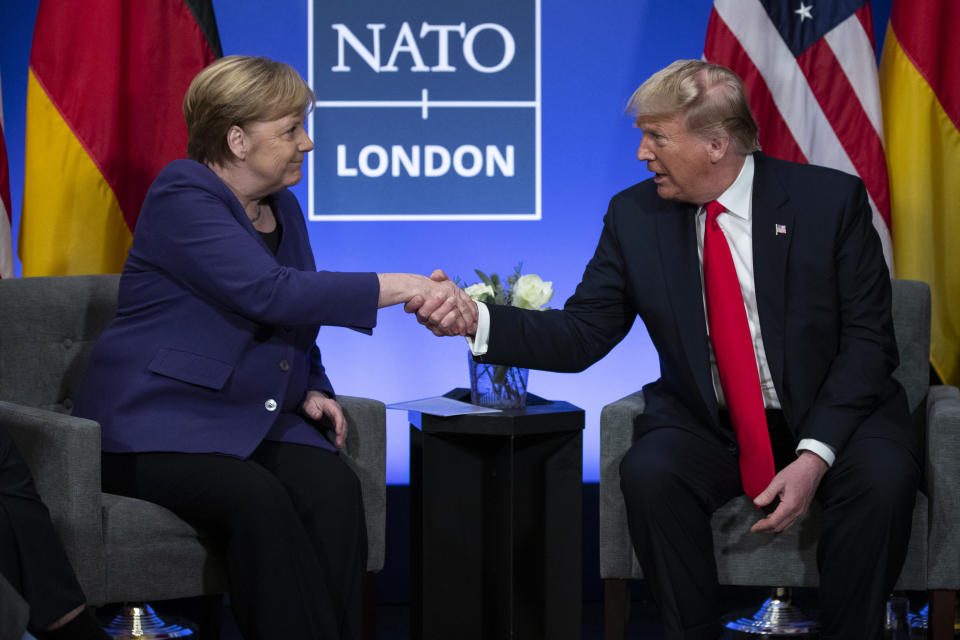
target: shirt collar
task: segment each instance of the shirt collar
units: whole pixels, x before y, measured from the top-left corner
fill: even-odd
[[[748,153],[745,157],[744,163],[738,176],[735,180],[717,199],[729,213],[749,222],[752,216],[752,188],[755,168],[753,155]]]

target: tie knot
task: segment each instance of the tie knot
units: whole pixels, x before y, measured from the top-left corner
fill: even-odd
[[[726,211],[725,207],[717,201],[715,200],[708,202],[705,206],[707,217],[707,224],[715,221],[719,214]]]

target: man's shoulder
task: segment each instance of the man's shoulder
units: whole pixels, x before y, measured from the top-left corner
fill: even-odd
[[[652,214],[677,204],[670,201],[665,200],[658,195],[656,183],[651,178],[635,184],[615,194],[610,201],[610,212],[628,211],[632,214]]]
[[[815,184],[818,190],[832,187],[847,189],[857,188],[862,182],[859,177],[850,174],[839,170],[815,164],[801,163],[780,159],[760,153],[754,155],[756,166],[756,177],[761,179],[768,174],[774,174],[787,185],[796,185],[808,190]]]

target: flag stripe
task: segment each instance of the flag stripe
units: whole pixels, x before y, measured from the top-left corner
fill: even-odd
[[[792,133],[778,110],[771,94],[759,71],[717,12],[713,9],[710,19],[704,53],[706,59],[725,66],[736,72],[749,89],[750,104],[760,130],[765,152],[776,157],[797,162],[806,162],[806,158],[800,149]]]
[[[874,52],[874,60],[876,57],[876,44],[875,35],[873,29],[873,23],[872,12],[869,3],[863,6],[855,14],[859,20],[862,28],[867,35],[870,47],[870,51]]]
[[[28,75],[26,138],[31,141],[25,151],[25,174],[31,176],[25,183],[18,247],[24,276],[120,272],[133,235],[124,223],[119,203],[100,172],[30,71]],[[45,149],[57,149],[56,155],[37,151]]]
[[[890,25],[897,38],[898,45],[933,90],[955,128],[960,129],[960,84],[957,80],[957,51],[953,39],[960,30],[960,3],[955,0],[913,0],[909,3],[894,2],[891,13]]]
[[[885,40],[880,72],[887,155],[890,170],[892,220],[898,272],[903,277],[926,281],[932,289],[931,363],[941,379],[952,385],[960,384],[960,308],[956,294],[960,287],[960,185],[955,176],[960,175],[960,132],[923,74],[914,66],[911,56],[902,49],[892,21]],[[953,65],[953,82],[960,84],[960,71]],[[932,30],[937,21],[923,23]],[[926,20],[930,17],[919,14],[916,20]]]
[[[864,181],[868,192],[888,228],[890,223],[888,181],[882,140],[875,130],[841,67],[826,40],[819,40],[796,59],[807,79],[809,85],[821,106],[838,140],[853,164],[855,171]]]
[[[0,121],[0,206],[3,206],[5,212],[9,217],[11,210],[11,203],[9,176],[9,168],[3,132],[5,131]],[[0,104],[0,111],[2,111],[2,104]]]
[[[189,10],[203,34],[203,39],[209,47],[213,57],[218,58],[223,55],[212,4],[207,0],[184,0],[184,4]]]
[[[1,200],[0,203],[0,279],[10,278],[14,277],[11,228],[10,213]]]
[[[4,124],[2,102],[2,91],[0,91],[0,278],[10,278],[14,276],[12,246],[9,168],[4,135]]]
[[[133,229],[145,192],[158,172],[171,159],[183,156],[186,146],[186,130],[179,103],[194,74],[214,59],[212,51],[189,9],[180,1],[129,4],[123,0],[91,0],[85,3],[61,3],[40,1],[30,62],[32,71],[116,194],[129,229]],[[157,46],[157,34],[162,34],[165,46]]]
[[[869,119],[876,135],[880,138],[882,147],[882,114],[879,97],[877,64],[872,33],[864,30],[863,20],[846,20],[826,34],[825,38],[845,76],[852,90],[854,96]],[[856,15],[866,14],[869,21],[869,5],[865,5]]]
[[[4,135],[4,124],[2,102],[2,87],[0,87],[0,205],[4,206],[4,211],[8,219],[8,229],[9,227],[9,217],[11,213],[11,205],[9,175],[9,167]],[[0,237],[1,242],[3,237]]]

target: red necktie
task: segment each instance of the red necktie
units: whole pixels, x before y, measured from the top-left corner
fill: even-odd
[[[739,462],[742,483],[746,494],[753,499],[766,488],[776,474],[760,385],[758,369],[743,299],[733,259],[725,236],[717,221],[717,216],[726,209],[715,200],[706,204],[707,215],[704,236],[703,261],[706,305],[710,337],[714,349],[720,381],[739,447]]]

